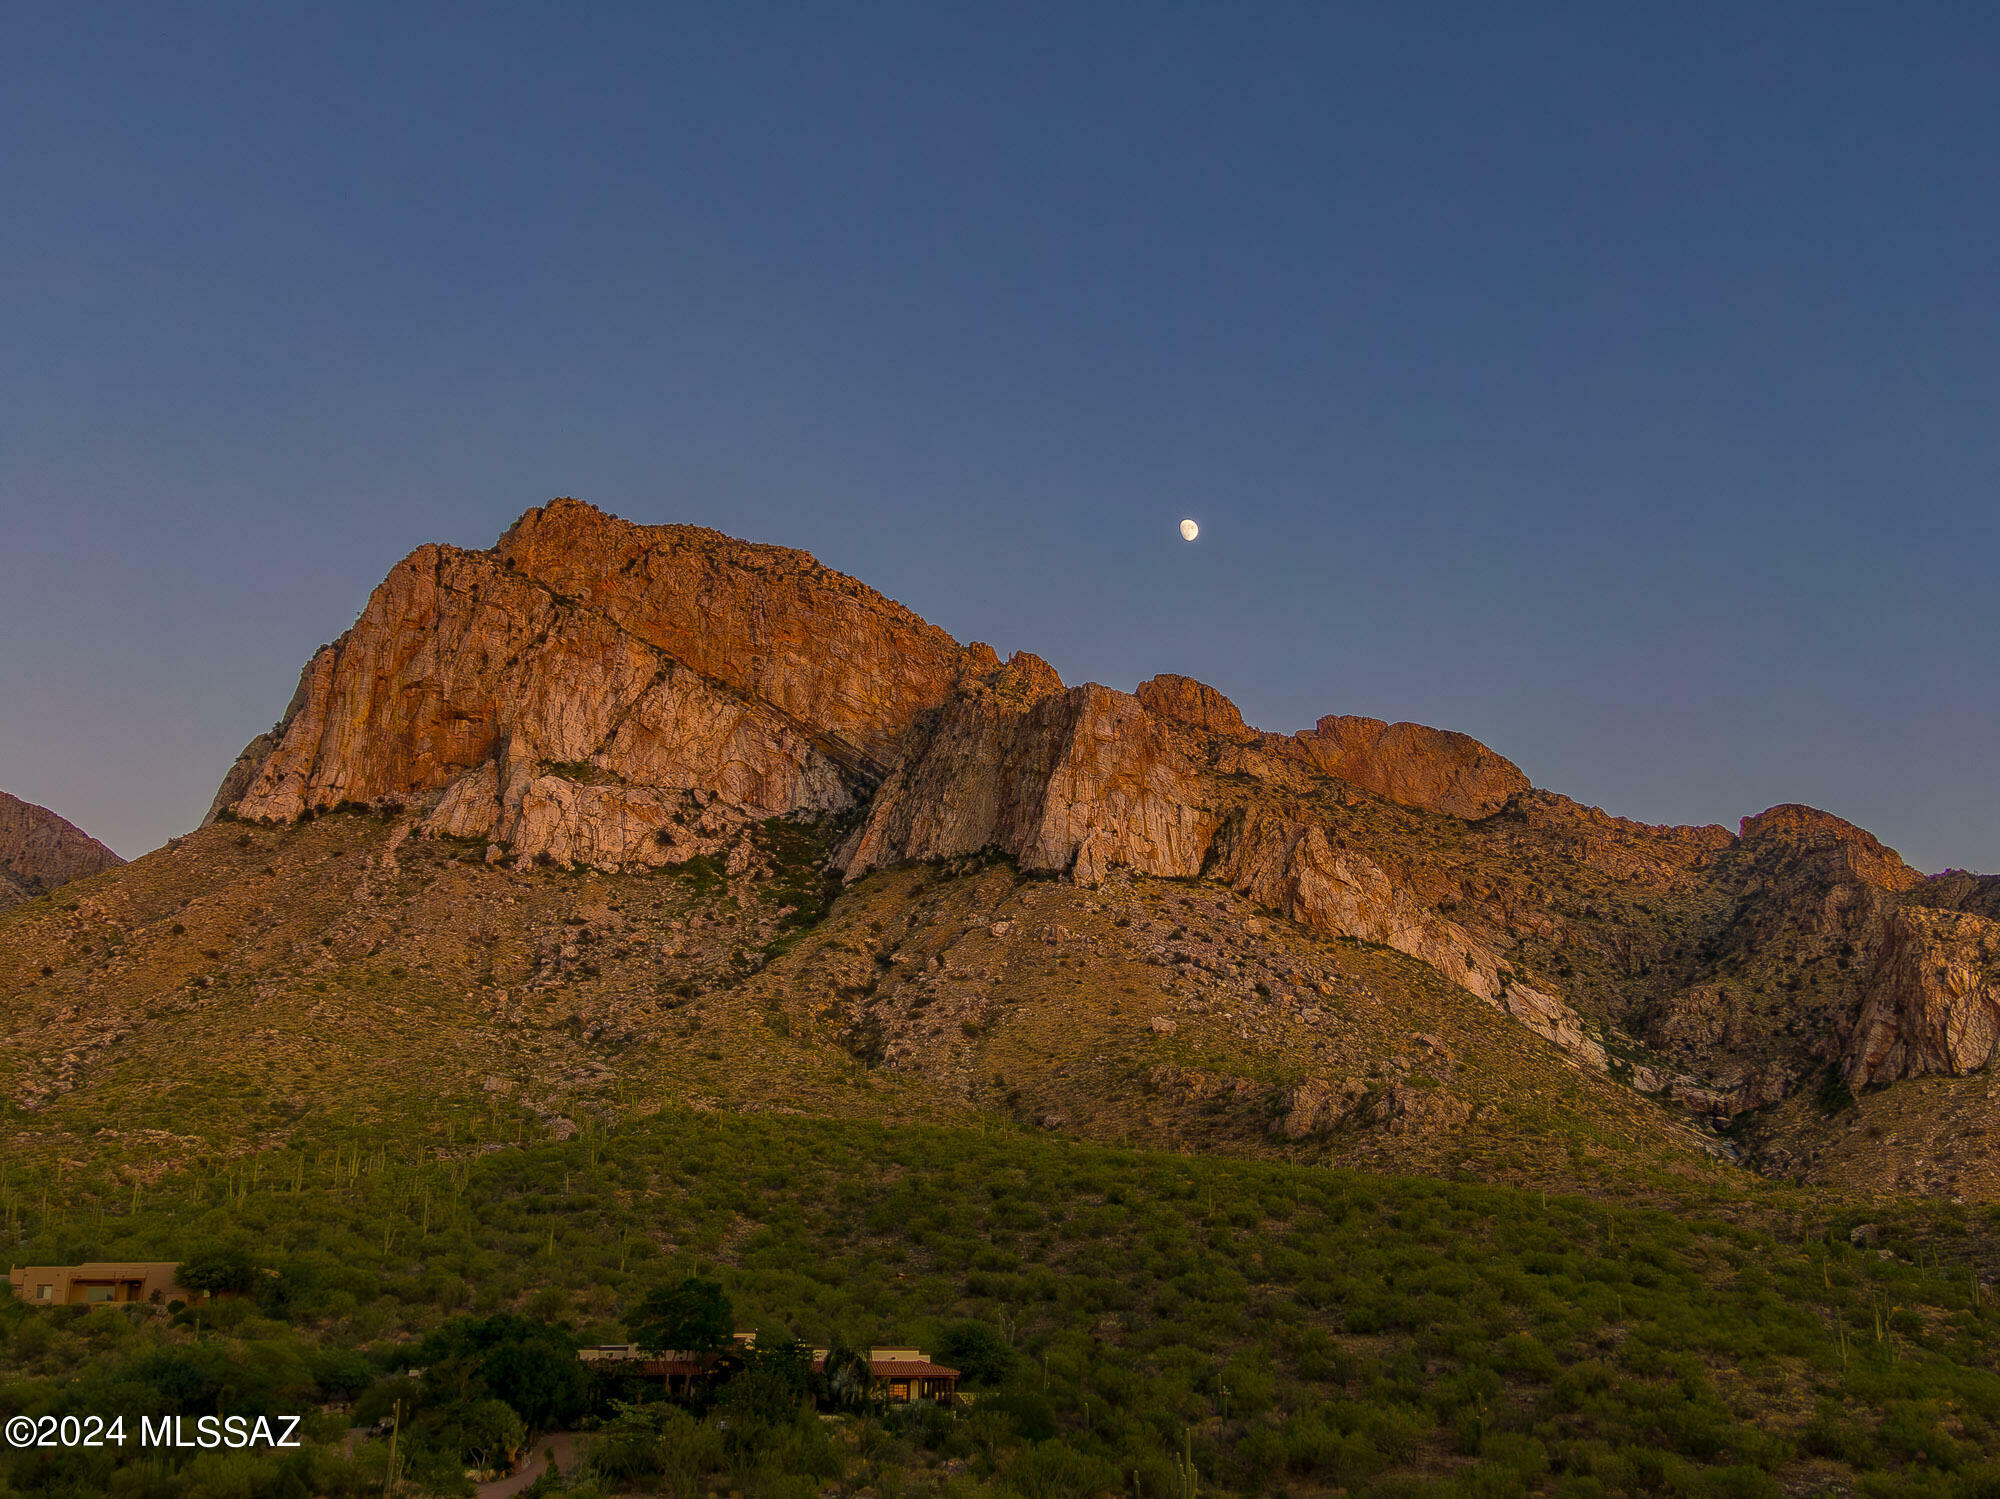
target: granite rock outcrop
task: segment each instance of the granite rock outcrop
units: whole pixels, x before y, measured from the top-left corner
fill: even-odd
[[[1930,1074],[1965,1074],[1989,1064],[2000,1050],[2000,923],[1969,913],[1908,907],[1895,911],[1887,922],[1872,984],[1843,1054],[1843,1073],[1852,1087]]]
[[[1032,871],[1070,871],[1081,885],[1096,884],[1111,864],[1175,878],[1199,874],[1218,820],[1196,768],[1165,735],[1137,697],[1093,684],[1065,689],[1051,669],[1034,657],[1018,655],[987,684],[966,693],[910,736],[901,761],[876,794],[866,820],[839,858],[849,880],[888,864],[998,850]]]
[[[1526,976],[1476,936],[1403,890],[1374,862],[1354,850],[1334,848],[1322,827],[1258,810],[1249,813],[1229,829],[1213,872],[1264,906],[1280,911],[1307,929],[1389,947],[1429,964],[1447,979],[1508,1014],[1575,1057],[1601,1069],[1609,1066],[1604,1048],[1571,1008],[1527,981]]]
[[[1483,818],[1501,810],[1512,796],[1531,790],[1529,779],[1518,767],[1468,735],[1410,723],[1391,724],[1367,717],[1331,716],[1319,719],[1314,729],[1292,736],[1293,743],[1315,768],[1401,804],[1433,809],[1466,819]]]
[[[1233,705],[1211,688],[1182,677],[1153,678],[1131,696],[1092,684],[1065,690],[1043,662],[1019,656],[992,679],[917,729],[839,860],[849,881],[883,866],[997,850],[1031,871],[1068,871],[1079,885],[1095,885],[1113,865],[1168,878],[1214,877],[1315,932],[1380,944],[1418,959],[1583,1061],[1600,1068],[1609,1065],[1603,1047],[1572,1008],[1532,984],[1481,938],[1445,918],[1359,852],[1333,850],[1323,828],[1304,814],[1287,815],[1261,803],[1235,803],[1213,775],[1249,734]]]
[[[670,863],[705,844],[699,823],[842,812],[869,792],[918,712],[940,705],[958,682],[994,663],[990,649],[960,646],[898,605],[788,549],[753,546],[690,527],[637,527],[570,500],[526,514],[489,553],[426,545],[396,566],[347,635],[312,658],[283,721],[248,747],[226,779],[211,813],[273,823],[348,803],[436,802],[429,831],[490,841],[508,855],[612,868]]]
[[[639,526],[565,499],[525,514],[489,552],[424,546],[393,569],[352,629],[309,661],[287,713],[230,768],[210,816],[282,824],[347,804],[398,808],[418,835],[466,841],[486,857],[633,872],[712,854],[739,871],[751,825],[777,817],[820,822],[847,884],[892,866],[993,854],[1091,890],[1118,872],[1221,883],[1313,934],[1395,949],[1517,1021],[1576,1060],[1712,1116],[1776,1101],[1830,1068],[1857,1084],[1983,1066],[2000,1034],[1992,964],[2000,882],[1954,873],[1928,881],[1864,830],[1816,809],[1782,804],[1729,829],[1634,823],[1535,788],[1519,768],[1472,737],[1417,725],[1334,715],[1295,735],[1259,731],[1218,690],[1186,676],[1156,675],[1130,694],[1092,683],[1068,687],[1045,661],[958,642],[894,602],[798,553],[683,526]],[[1307,1100],[1295,1127],[1310,1134],[1330,1106]]]
[[[1434,810],[1469,819],[1491,816],[1531,786],[1517,766],[1468,735],[1410,723],[1394,723],[1357,716],[1323,716],[1313,729],[1289,735],[1262,732],[1248,727],[1234,704],[1215,689],[1186,676],[1164,674],[1142,683],[1134,694],[1152,715],[1208,736],[1219,769],[1297,785],[1299,770],[1333,777],[1403,805]]]

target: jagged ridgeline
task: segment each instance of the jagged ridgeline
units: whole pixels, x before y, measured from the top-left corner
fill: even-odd
[[[0,1302],[0,1398],[10,1412],[319,1410],[298,1455],[0,1454],[0,1491],[73,1495],[382,1492],[464,1493],[539,1428],[599,1422],[597,1492],[1016,1495],[1992,1493],[1999,1428],[1990,1081],[2000,887],[1989,877],[1918,875],[1864,832],[1819,811],[1782,806],[1727,829],[1645,827],[1572,803],[1465,735],[1343,716],[1290,736],[1252,730],[1216,689],[1168,675],[1121,693],[946,634],[803,554],[558,503],[528,513],[487,553],[425,546],[397,567],[227,775],[203,828],[123,867],[71,867],[0,914],[0,1230],[18,1264],[183,1260],[236,1292],[200,1306],[75,1315]],[[712,1279],[747,1324],[858,1346],[916,1343],[964,1361],[973,1408],[881,1422],[726,1404],[705,1417],[582,1373],[575,1346],[640,1337],[648,1295]]]
[[[2000,889],[1990,877],[1918,875],[1866,833],[1822,812],[1781,806],[1729,830],[1643,826],[1533,788],[1518,767],[1464,734],[1337,715],[1295,735],[1255,731],[1217,690],[1182,677],[1068,687],[1037,657],[964,644],[805,554],[686,527],[641,527],[567,499],[526,513],[489,552],[427,545],[394,568],[348,633],[313,656],[282,719],[230,768],[203,829],[144,859],[20,905],[0,928],[0,979],[15,1019],[3,1058],[14,1121],[53,1149],[116,1120],[173,1141],[260,1143],[326,1113],[509,1103],[557,1132],[660,1096],[724,1106],[935,1119],[989,1117],[1098,1138],[1583,1184],[1759,1168],[1809,1181],[1992,1197],[1985,1068],[2000,1033]]]

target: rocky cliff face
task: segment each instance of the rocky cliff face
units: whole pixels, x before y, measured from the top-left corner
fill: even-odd
[[[2000,1049],[2000,924],[1972,914],[1911,908],[1897,910],[1886,921],[1867,997],[1841,1059],[1846,1081],[1855,1086],[1929,1074],[1965,1074],[1988,1064]]]
[[[215,814],[277,824],[348,803],[406,806],[418,833],[483,845],[485,857],[635,871],[725,852],[738,873],[746,828],[767,819],[854,819],[830,866],[849,882],[898,865],[995,853],[1090,890],[1115,872],[1220,882],[1311,932],[1408,954],[1589,1065],[1718,1115],[1771,1103],[1831,1067],[1859,1082],[1980,1066],[1995,1048],[1988,883],[1959,874],[1928,882],[1864,831],[1812,808],[1781,806],[1727,829],[1649,827],[1532,788],[1519,768],[1463,734],[1339,715],[1290,736],[1255,730],[1221,692],[1185,676],[1157,676],[1129,694],[1095,684],[1068,687],[1038,658],[959,644],[901,607],[795,551],[750,545],[690,527],[639,527],[567,500],[528,513],[488,553],[426,546],[397,566],[349,633],[314,657],[282,722],[247,748],[218,793]]]
[[[52,811],[0,791],[0,908],[32,898],[70,881],[116,867],[124,862],[116,853]]]
[[[1430,808],[1468,819],[1486,817],[1500,810],[1513,796],[1531,790],[1527,777],[1516,766],[1467,735],[1406,723],[1388,724],[1370,717],[1337,716],[1320,718],[1314,730],[1292,736],[1297,749],[1317,769],[1402,804]]]
[[[1184,676],[1162,675],[1141,684],[1134,695],[1153,716],[1199,731],[1227,750],[1214,756],[1219,767],[1265,779],[1296,780],[1298,769],[1333,777],[1403,805],[1446,812],[1465,819],[1485,818],[1503,809],[1511,798],[1531,790],[1529,780],[1516,766],[1467,735],[1409,723],[1389,724],[1369,717],[1323,716],[1313,729],[1286,736],[1249,729],[1234,704],[1211,687]]]
[[[1482,940],[1401,887],[1364,854],[1332,845],[1323,826],[1256,809],[1247,811],[1228,831],[1215,872],[1262,905],[1280,911],[1309,930],[1392,948],[1429,964],[1447,979],[1511,1015],[1548,1040],[1599,1069],[1608,1066],[1604,1048],[1570,1007],[1527,983],[1523,974]]]
[[[1817,809],[1787,804],[1744,820],[1740,838],[1708,860],[1703,877],[1725,902],[1685,961],[1670,964],[1635,1028],[1664,1058],[1704,1075],[1723,1112],[1738,1112],[1774,1102],[1831,1071],[1854,1086],[1928,1074],[1959,1075],[1981,1068],[1993,1056],[2000,999],[1990,964],[2000,926],[1978,913],[1986,883],[1963,874],[1927,880],[1866,830]]]
[[[1046,664],[1019,655],[985,687],[964,695],[909,737],[903,759],[875,798],[866,821],[839,856],[848,879],[898,863],[1001,849],[1026,869],[1070,873],[1079,886],[1095,886],[1114,866],[1176,879],[1209,874],[1317,933],[1378,944],[1412,956],[1593,1066],[1607,1066],[1605,1051],[1573,1009],[1532,985],[1484,940],[1448,919],[1358,851],[1335,851],[1321,822],[1303,807],[1248,798],[1217,778],[1245,766],[1239,749],[1269,739],[1277,748],[1262,777],[1296,790],[1314,762],[1286,741],[1247,729],[1234,705],[1213,689],[1184,677],[1155,677],[1130,696],[1093,684],[1066,690]],[[1415,791],[1434,764],[1426,747],[1403,775],[1392,753],[1373,762],[1377,778]],[[1367,743],[1379,756],[1380,735]]]
[[[1911,887],[1906,899],[1910,904],[1944,910],[1960,910],[2000,921],[2000,876],[1992,875],[1981,876],[1954,870],[1924,880],[1920,885]]]
[[[744,544],[690,527],[637,527],[570,500],[526,514],[490,553],[427,545],[396,566],[349,633],[314,657],[283,722],[244,751],[210,814],[280,822],[347,803],[437,798],[430,831],[488,841],[498,854],[612,868],[659,865],[709,850],[729,824],[776,816],[844,811],[872,789],[917,713],[942,703],[958,681],[995,664],[990,649],[961,647],[902,608],[795,551]]]
[[[1188,878],[1199,873],[1218,820],[1209,794],[1192,765],[1136,697],[1091,684],[1067,690],[1040,659],[1024,654],[911,734],[899,764],[874,799],[867,819],[839,859],[848,879],[891,864],[999,849],[1031,871],[1072,871],[1080,884],[1095,884],[1112,864],[1146,873]]]

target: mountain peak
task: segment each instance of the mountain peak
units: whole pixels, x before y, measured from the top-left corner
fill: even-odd
[[[1782,846],[1799,854],[1830,858],[1844,871],[1845,877],[1894,891],[1905,890],[1921,882],[1923,876],[1869,832],[1833,814],[1802,804],[1780,804],[1741,821],[1741,835],[1746,846]]]
[[[1225,738],[1240,741],[1257,738],[1256,732],[1247,727],[1237,707],[1217,690],[1192,678],[1176,674],[1160,674],[1141,684],[1134,693],[1151,712]]]
[[[913,719],[991,665],[991,650],[965,648],[894,601],[794,550],[742,542],[700,527],[635,525],[568,498],[526,512],[488,553],[426,545],[396,565],[350,630],[307,664],[293,708],[272,733],[252,742],[224,783],[214,813],[275,822],[343,804],[447,795],[453,827],[484,830],[530,854],[642,863],[683,794],[709,791],[754,817],[839,809],[882,778]],[[590,782],[642,789],[629,796]]]
[[[246,750],[218,793],[218,812],[276,825],[351,803],[395,810],[404,833],[483,844],[486,862],[638,873],[709,856],[733,879],[751,877],[776,820],[819,824],[822,872],[855,889],[872,872],[1008,858],[1016,870],[1103,891],[1140,877],[1215,883],[1309,933],[1391,949],[1602,1073],[1617,1034],[1653,1036],[1673,1062],[1643,1069],[1642,1088],[1720,1115],[1771,1102],[1837,1057],[1866,1077],[1979,1066],[1992,1050],[1960,1021],[2000,993],[1981,968],[1993,924],[1975,908],[1937,919],[1893,909],[1921,878],[1871,835],[1830,814],[1787,803],[1743,821],[1740,842],[1720,828],[1648,828],[1534,790],[1520,768],[1468,734],[1354,715],[1328,715],[1300,734],[1259,732],[1217,688],[1168,672],[1127,693],[1091,682],[1071,687],[1040,657],[965,644],[803,551],[744,542],[698,526],[638,525],[566,498],[525,513],[488,552],[424,546],[393,568],[351,630],[309,662],[285,720]],[[1803,1023],[1767,1034],[1736,1014],[1732,994],[1776,958],[1814,975],[1798,1002]],[[1663,912],[1733,912],[1733,941],[1693,944]],[[1925,988],[1939,963],[1965,968],[1964,995]]]

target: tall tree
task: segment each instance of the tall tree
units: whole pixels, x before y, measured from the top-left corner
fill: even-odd
[[[654,1288],[627,1321],[641,1347],[649,1351],[670,1350],[706,1353],[726,1347],[731,1342],[734,1311],[728,1296],[717,1283],[690,1276],[675,1286]]]

